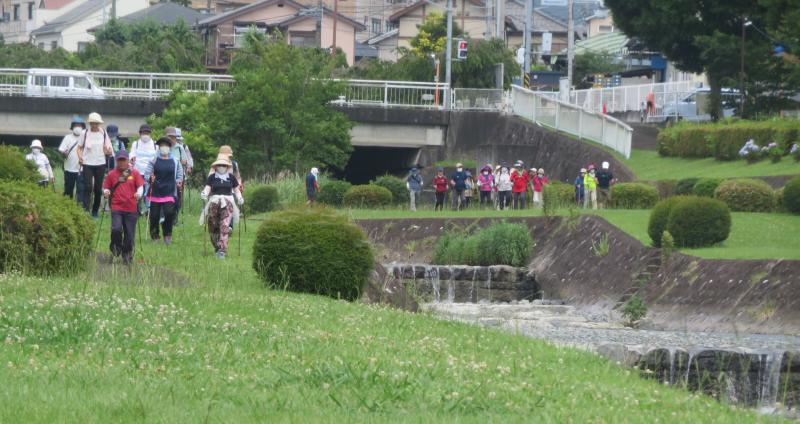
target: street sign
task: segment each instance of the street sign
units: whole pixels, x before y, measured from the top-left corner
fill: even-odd
[[[542,44],[541,51],[545,53],[547,53],[551,52],[552,46],[552,33],[548,32],[542,34]]]
[[[542,0],[541,3],[542,6],[567,6],[567,0]]]
[[[521,65],[523,65],[525,61],[525,48],[523,47],[519,47],[516,51],[516,62]]]

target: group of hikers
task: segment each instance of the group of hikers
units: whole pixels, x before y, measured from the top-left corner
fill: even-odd
[[[138,139],[129,144],[129,140],[121,136],[117,125],[110,124],[103,128],[104,123],[100,114],[92,112],[85,121],[76,115],[70,123],[70,133],[64,136],[58,150],[64,157],[64,195],[75,199],[95,220],[109,209],[111,216],[111,238],[110,249],[114,257],[120,257],[126,265],[132,263],[136,230],[140,217],[146,217],[151,241],[172,245],[173,226],[178,225],[179,213],[184,203],[184,193],[189,192],[185,184],[194,171],[194,162],[189,148],[182,136],[181,128],[166,127],[161,138],[153,141],[151,127],[146,124],[140,126]],[[217,257],[224,258],[227,252],[229,236],[240,215],[239,207],[244,203],[240,173],[230,146],[222,146],[206,177],[200,194],[205,203],[200,219],[200,224],[206,226]],[[25,158],[35,163],[41,177],[39,184],[43,186],[54,184],[55,176],[39,139],[30,144],[31,153]]]
[[[481,168],[476,178],[470,170],[465,170],[462,163],[457,163],[455,172],[447,178],[442,167],[437,167],[432,183],[435,191],[435,211],[444,210],[447,194],[451,195],[451,206],[453,210],[462,210],[470,207],[473,202],[473,197],[478,197],[481,208],[493,207],[498,210],[510,209],[542,208],[544,199],[544,187],[551,183],[544,169],[533,167],[527,170],[523,161],[518,160],[513,167],[498,165],[493,168],[491,164],[487,164]],[[611,199],[610,187],[615,181],[608,162],[603,162],[599,171],[591,164],[581,170],[574,183],[576,204],[580,207],[598,209],[598,199],[602,207],[608,205]],[[409,192],[410,203],[410,211],[416,211],[424,185],[419,169],[414,166],[406,179],[406,186]],[[528,202],[527,194],[530,190],[532,197]]]

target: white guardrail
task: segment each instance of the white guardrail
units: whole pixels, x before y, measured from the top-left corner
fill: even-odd
[[[678,82],[656,83],[605,88],[595,88],[579,90],[573,90],[570,94],[569,103],[593,111],[602,111],[605,103],[607,113],[634,111],[646,111],[646,101],[649,93],[653,92],[657,104],[663,104],[665,98],[672,98],[674,93],[687,93],[698,87],[695,81],[680,81]]]
[[[556,99],[546,95],[517,86],[512,86],[511,103],[513,114],[545,126],[585,139],[599,143],[618,152],[627,158],[630,158],[632,135],[633,131],[630,126],[614,118],[604,114],[594,112]]]

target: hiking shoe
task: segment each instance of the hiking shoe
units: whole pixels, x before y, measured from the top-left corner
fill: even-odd
[[[165,236],[164,239],[164,244],[168,246],[172,244],[172,237],[170,236]]]
[[[99,217],[97,213],[93,213],[92,215],[91,213],[91,217],[94,221],[95,220],[99,219]]]
[[[225,259],[225,252],[221,251],[218,251],[216,254],[216,256],[220,259]]]

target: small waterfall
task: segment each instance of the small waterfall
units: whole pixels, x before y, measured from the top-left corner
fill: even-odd
[[[760,373],[761,377],[759,382],[760,386],[759,397],[759,410],[764,413],[770,413],[775,411],[780,389],[780,375],[783,356],[783,352],[773,352],[763,355],[764,359],[763,366]]]
[[[447,285],[447,292],[446,303],[454,303],[455,297],[454,277],[453,270],[452,266],[448,266],[449,277]]]
[[[673,347],[668,347],[670,368],[669,370],[668,381],[671,386],[675,383],[674,376],[676,365],[675,363],[676,359],[676,349]]]
[[[492,267],[488,267],[487,272],[487,279],[488,299],[491,303],[492,298],[491,293],[492,273]]]
[[[434,266],[425,266],[425,281],[431,285],[433,296],[433,303],[440,303],[440,283],[439,272],[438,267]]]
[[[469,290],[468,301],[469,302],[476,302],[478,301],[477,297],[477,293],[475,290],[476,282],[478,275],[478,271],[476,270],[473,274],[471,285]],[[473,293],[474,295],[476,297],[473,297]]]
[[[686,388],[690,387],[689,386],[689,375],[691,370],[692,360],[694,355],[694,351],[690,350],[688,353],[688,359],[686,365],[686,371],[683,380]]]

